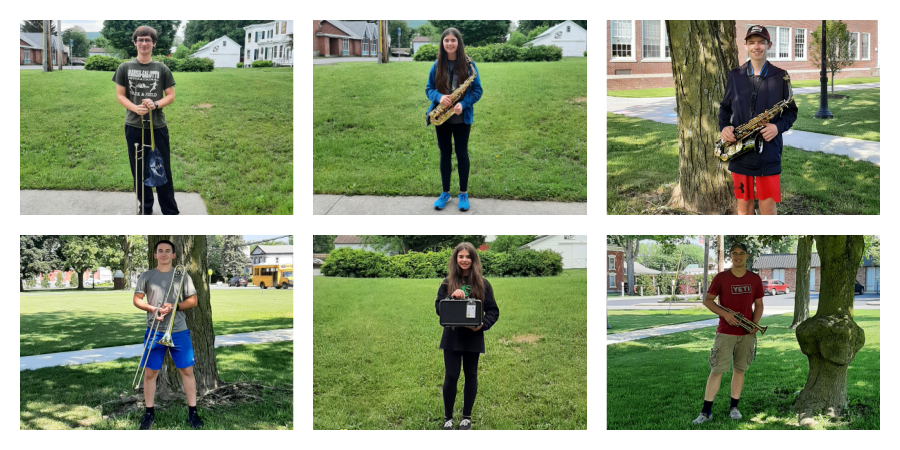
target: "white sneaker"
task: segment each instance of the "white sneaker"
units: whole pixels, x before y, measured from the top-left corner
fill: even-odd
[[[701,424],[707,421],[711,421],[712,415],[708,416],[702,413],[700,413],[696,419],[692,421],[692,424]]]
[[[729,414],[729,418],[734,420],[738,420],[742,419],[742,416],[736,406],[735,408],[731,408]]]

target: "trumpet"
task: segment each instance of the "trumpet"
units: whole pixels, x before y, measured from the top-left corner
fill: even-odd
[[[171,317],[166,334],[155,343],[169,347],[174,347],[171,338],[171,332],[173,327],[175,314],[178,302],[178,298],[181,293],[185,274],[185,266],[179,265],[174,268],[171,282],[164,301],[157,306],[153,313],[154,319],[158,316],[160,308],[168,302],[174,285],[178,282],[178,288],[176,292],[174,302],[175,307],[171,313]],[[154,340],[159,330],[159,325],[163,322],[160,320],[156,320],[150,328],[142,353],[138,368],[132,383],[135,390],[138,389],[143,377],[143,373],[154,345]]]
[[[755,330],[759,330],[763,335],[768,327],[762,327],[757,324],[751,320],[746,318],[742,314],[725,307],[720,304],[719,307],[723,309],[729,313],[733,314],[738,321],[740,326],[745,329],[748,333],[752,333]]]

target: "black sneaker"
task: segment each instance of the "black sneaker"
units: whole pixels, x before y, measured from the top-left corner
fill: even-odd
[[[155,421],[155,416],[150,413],[145,413],[140,424],[139,430],[148,430],[152,429],[152,427]]]
[[[453,422],[452,417],[451,419],[447,419],[444,421],[443,430],[453,430]]]
[[[467,418],[463,418],[459,424],[459,430],[470,430],[472,426],[472,424],[471,419]]]
[[[189,413],[188,418],[187,420],[191,427],[195,429],[204,427],[203,426],[203,422],[199,417],[197,413]]]

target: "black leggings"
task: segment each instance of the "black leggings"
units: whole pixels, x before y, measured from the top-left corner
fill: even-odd
[[[459,379],[461,366],[464,368],[465,380],[464,389],[463,416],[471,416],[471,412],[474,404],[477,393],[477,371],[478,361],[480,354],[476,352],[460,352],[444,349],[445,377],[443,387],[443,395],[445,414],[445,418],[452,418],[453,410],[457,392],[457,384]]]
[[[449,192],[452,167],[452,157],[453,147],[451,144],[451,134],[455,143],[455,147],[458,165],[459,180],[461,192],[467,191],[467,186],[470,167],[467,146],[471,125],[467,125],[462,123],[456,124],[450,124],[446,123],[436,127],[437,138],[439,149],[441,153],[440,164],[443,192]]]

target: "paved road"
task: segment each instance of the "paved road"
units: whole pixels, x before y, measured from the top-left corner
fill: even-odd
[[[457,198],[453,197],[444,210],[436,211],[433,206],[436,197],[386,197],[362,195],[358,196],[349,196],[316,194],[313,200],[313,215],[320,215],[587,215],[587,203],[531,201],[484,199],[470,197],[470,211],[459,211]]]
[[[637,297],[616,298],[607,298],[607,309],[630,309],[636,305],[656,302],[664,297],[660,296],[651,296]],[[795,293],[788,293],[775,296],[765,296],[763,300],[765,307],[775,306],[780,307],[789,307],[793,308],[794,303]],[[864,309],[867,303],[880,301],[880,294],[868,293],[861,295],[856,295],[854,299],[854,308],[860,307]],[[814,309],[813,305],[817,305],[819,293],[810,293],[810,306]],[[666,308],[668,304],[660,304],[660,307]]]
[[[20,190],[20,215],[135,215],[135,196],[133,192],[78,191],[71,190]],[[207,210],[201,196],[197,193],[175,192],[175,198],[181,215],[207,215]],[[153,215],[162,215],[159,206],[158,198],[154,192],[154,206]]]
[[[143,343],[125,346],[111,347],[80,351],[66,352],[20,357],[20,371],[37,369],[47,367],[84,364],[109,361],[124,358],[140,357],[143,350]],[[224,347],[237,345],[266,343],[293,340],[293,329],[283,329],[245,333],[230,335],[216,336],[215,347]]]
[[[827,153],[844,155],[856,160],[864,160],[880,166],[880,142],[841,137],[795,130],[790,130],[783,135],[783,144],[809,151],[821,151]],[[607,97],[607,112],[669,124],[677,124],[676,103],[676,97],[638,98]],[[835,91],[843,91],[861,89],[880,88],[880,83],[868,83],[864,84],[835,86]],[[796,88],[794,94],[813,93],[818,93],[821,88]]]

